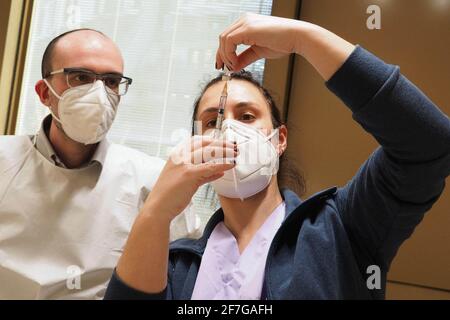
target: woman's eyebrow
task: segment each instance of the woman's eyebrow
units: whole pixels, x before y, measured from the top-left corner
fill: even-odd
[[[254,107],[258,106],[258,104],[254,102],[248,101],[242,101],[238,103],[233,107],[236,108],[241,108],[250,107],[254,106]]]
[[[218,111],[218,107],[210,107],[206,109],[201,112],[201,114],[206,113],[217,113]]]
[[[253,102],[246,101],[242,101],[234,105],[235,110],[236,109],[248,107],[255,106],[257,106],[257,104]],[[202,111],[201,114],[206,113],[217,113],[219,107],[217,106],[215,107],[210,107]]]

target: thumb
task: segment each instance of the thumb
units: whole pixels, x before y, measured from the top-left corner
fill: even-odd
[[[225,163],[215,163],[213,161],[199,165],[196,165],[193,170],[194,170],[195,175],[196,175],[202,178],[202,180],[206,180],[223,173],[228,170],[233,169],[236,165],[236,164],[232,162],[231,163],[226,161]]]
[[[224,172],[220,173],[214,175],[207,178],[203,182],[203,184],[210,183],[214,181],[219,179],[224,176]]]

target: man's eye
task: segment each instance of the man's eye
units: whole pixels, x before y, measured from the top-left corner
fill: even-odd
[[[76,79],[77,81],[84,82],[90,82],[92,78],[93,77],[88,76],[88,75],[81,74],[77,76]]]
[[[120,82],[120,79],[112,78],[106,78],[105,81],[106,85],[111,88],[115,88],[119,86]]]

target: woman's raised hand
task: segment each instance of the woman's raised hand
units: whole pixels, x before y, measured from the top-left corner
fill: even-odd
[[[297,52],[298,39],[297,35],[301,21],[269,16],[247,13],[228,28],[219,36],[220,44],[216,56],[216,68],[220,69],[226,65],[233,71],[237,71],[258,60],[264,58],[274,59]],[[239,55],[236,54],[237,46],[241,44],[251,46]]]
[[[264,58],[270,59],[279,58],[294,53],[303,56],[319,73],[327,81],[338,70],[353,51],[355,46],[333,33],[319,26],[304,21],[247,13],[223,32],[219,38],[220,42],[216,55],[216,69],[221,69],[226,65],[231,71],[239,71],[255,61]],[[237,56],[236,49],[240,44],[250,46],[245,51]]]

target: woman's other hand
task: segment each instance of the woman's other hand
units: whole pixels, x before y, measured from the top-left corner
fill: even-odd
[[[145,204],[143,212],[146,212],[145,207],[152,207],[148,214],[154,214],[162,216],[170,221],[173,219],[185,209],[200,186],[218,179],[223,176],[225,171],[229,170],[235,167],[235,159],[237,155],[237,147],[233,142],[222,140],[215,140],[208,136],[194,136],[186,143],[181,144],[174,149],[160,175]]]
[[[147,199],[133,226],[116,270],[118,277],[129,286],[140,291],[148,293],[160,293],[167,285],[167,280],[170,222],[187,207],[198,188],[202,185],[215,180],[223,176],[225,171],[232,169],[235,165],[234,159],[237,155],[235,144],[222,140],[215,140],[207,136],[194,136],[186,143],[179,145],[172,153]]]

